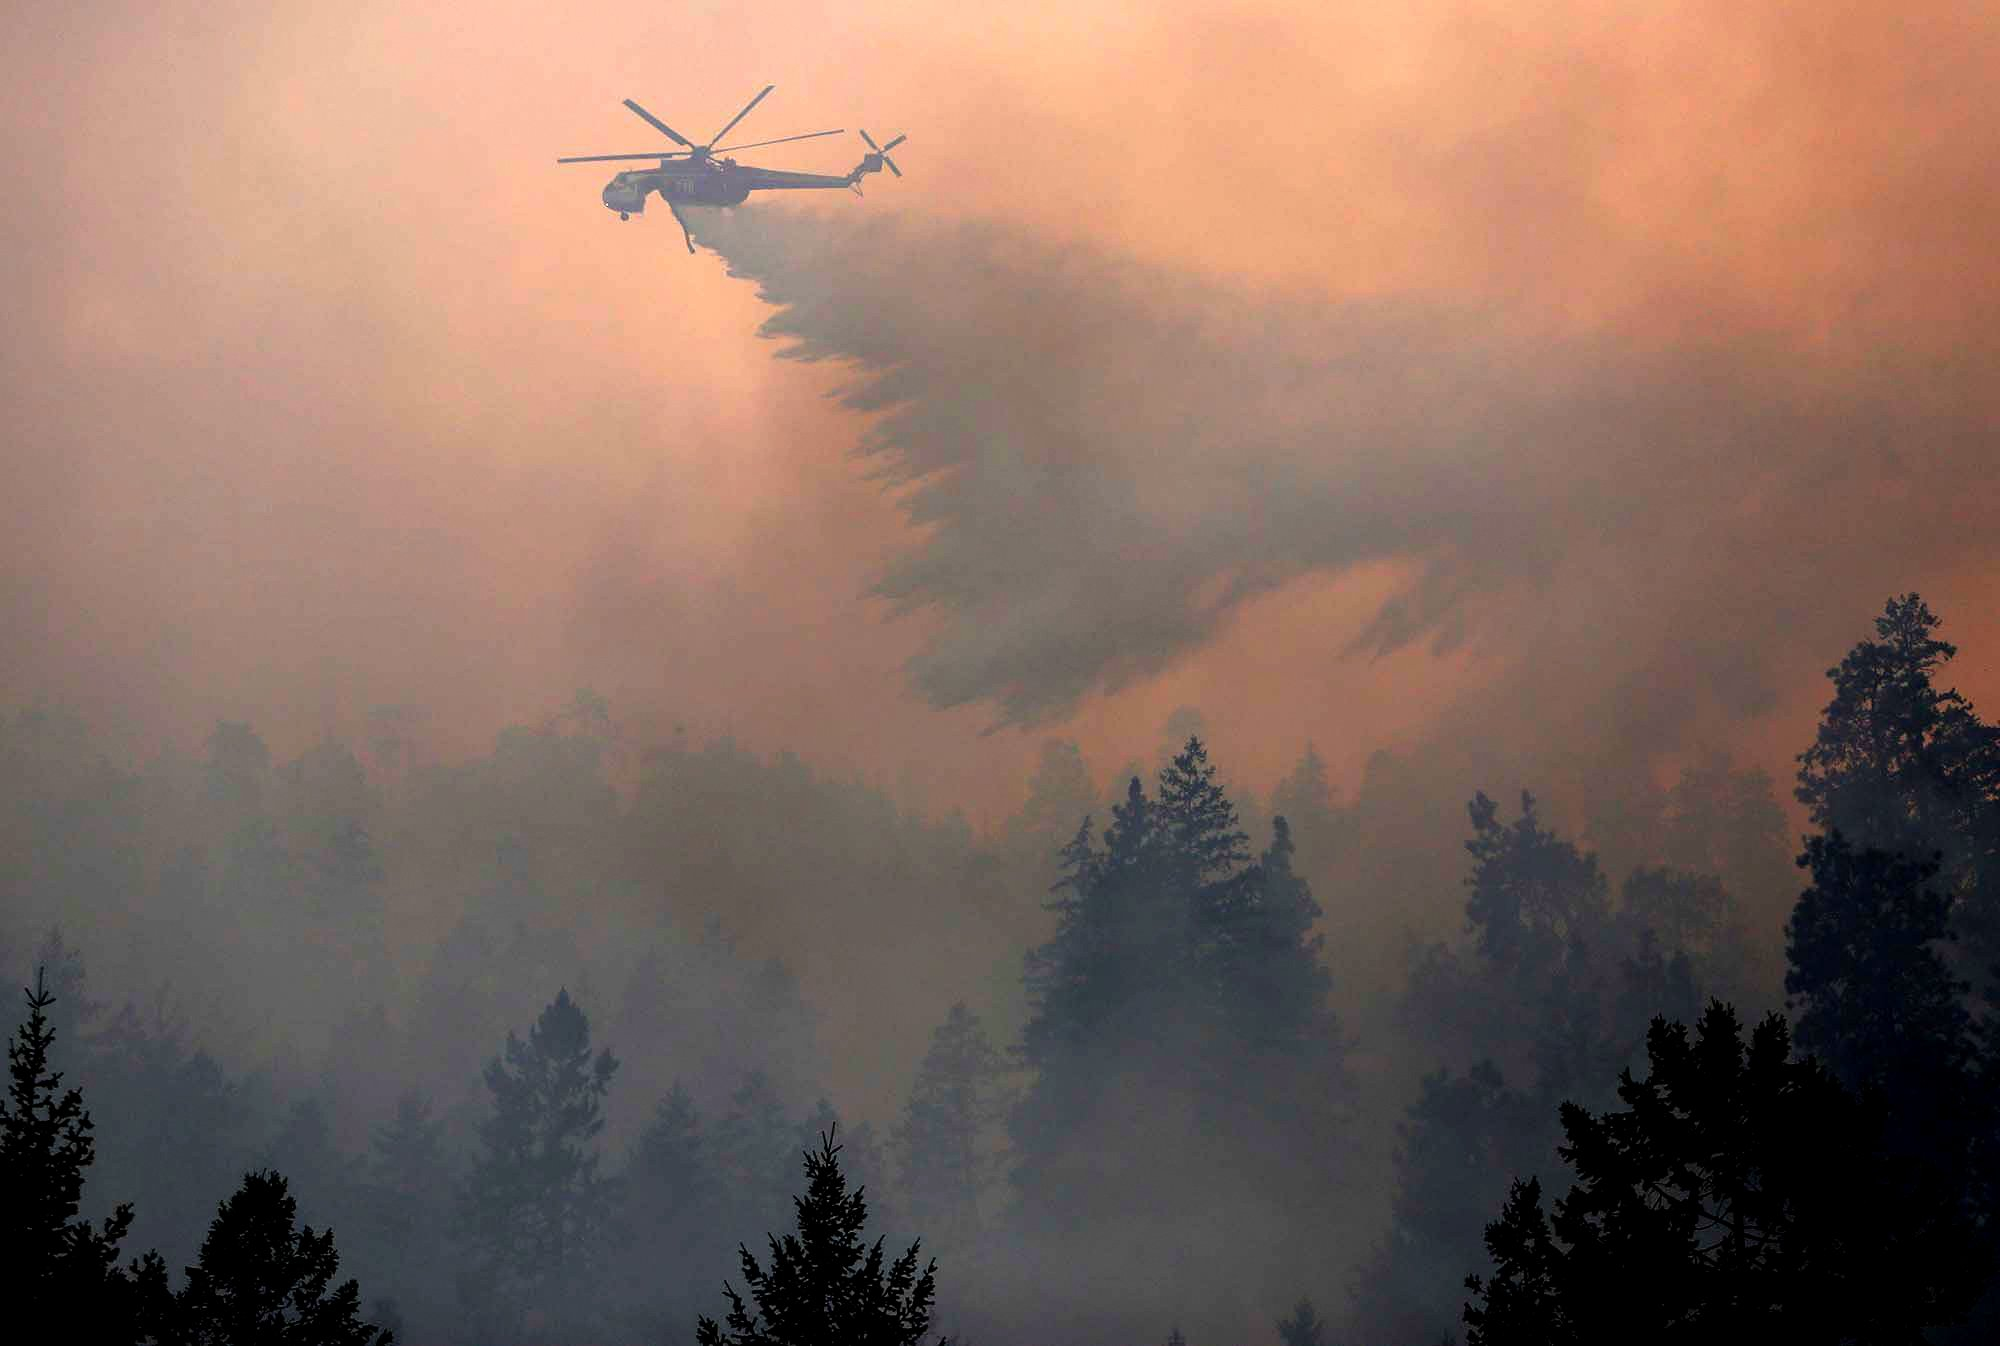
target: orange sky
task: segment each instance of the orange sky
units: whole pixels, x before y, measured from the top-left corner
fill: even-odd
[[[1607,622],[1622,583],[1638,602],[1671,599],[1658,575],[1708,555],[1699,520],[1658,533],[1680,556],[1599,546],[1484,600],[1470,645],[1439,658],[1421,643],[1378,660],[1342,655],[1421,555],[1308,571],[1228,612],[1211,641],[1031,732],[995,732],[993,707],[927,708],[902,673],[944,615],[889,620],[867,585],[917,537],[851,453],[865,422],[825,396],[849,380],[838,367],[773,360],[754,287],[683,251],[670,218],[620,223],[597,203],[601,166],[556,167],[557,155],[647,150],[657,137],[618,105],[633,96],[690,135],[706,135],[766,82],[779,86],[744,127],[767,137],[836,126],[908,135],[903,178],[816,206],[912,219],[931,241],[973,226],[1243,293],[1245,305],[1398,300],[1474,315],[1509,340],[1508,378],[1531,385],[1572,342],[1646,358],[1748,350],[1797,377],[1771,394],[1802,403],[1861,386],[1925,439],[1885,445],[1860,424],[1829,458],[1824,521],[1853,535],[1807,562],[1776,510],[1767,554],[1731,551],[1773,601],[1775,704],[1690,711],[1689,731],[1750,741],[1781,772],[1823,696],[1818,676],[1894,589],[1922,588],[1967,652],[1962,686],[2000,701],[1994,629],[1992,317],[1999,135],[1985,105],[2000,64],[2000,19],[1988,5],[1494,4],[602,5],[582,20],[545,5],[102,5],[17,15],[0,68],[0,151],[14,189],[0,208],[0,280],[14,299],[0,364],[10,490],[0,597],[11,699],[71,701],[111,727],[190,745],[217,716],[256,719],[283,750],[389,703],[420,703],[446,752],[596,687],[630,720],[781,747],[989,817],[1011,806],[1045,733],[1076,735],[1101,772],[1150,749],[1175,706],[1199,704],[1237,778],[1268,786],[1310,735],[1351,783],[1367,753],[1489,714],[1479,692],[1522,676],[1521,632],[1573,601]],[[1643,678],[1529,718],[1613,736]],[[771,165],[841,172],[857,154],[852,136],[767,151]],[[1643,650],[1647,636],[1596,632],[1608,649]],[[1685,482],[1647,484],[1668,513]]]

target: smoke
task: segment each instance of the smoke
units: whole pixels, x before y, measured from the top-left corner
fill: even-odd
[[[1841,646],[1888,590],[1955,573],[1988,557],[2000,486],[1986,469],[1996,399],[1969,355],[1910,346],[1857,354],[1717,320],[1668,341],[1610,327],[1578,333],[1511,310],[1415,298],[1327,301],[1229,288],[1084,247],[1057,247],[996,223],[926,224],[901,216],[750,209],[700,220],[698,235],[778,309],[762,327],[790,359],[846,362],[841,402],[872,417],[857,451],[897,495],[914,533],[873,582],[900,612],[923,614],[926,643],[909,664],[910,680],[935,707],[985,703],[1005,726],[1049,721],[1189,658],[1265,596],[1298,584],[1386,571],[1398,578],[1386,602],[1346,640],[1350,655],[1381,656],[1414,646],[1471,653],[1499,672],[1473,699],[1495,755],[1586,734],[1596,755],[1624,763],[1673,750],[1687,733],[1761,714]]]

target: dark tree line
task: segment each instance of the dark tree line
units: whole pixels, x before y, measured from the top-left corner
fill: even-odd
[[[1810,877],[1786,928],[1791,1025],[1772,1014],[1744,1042],[1735,1012],[1712,1001],[1691,1040],[1685,1026],[1657,1017],[1648,1032],[1646,1074],[1620,1073],[1616,1110],[1563,1103],[1558,1157],[1575,1172],[1569,1192],[1545,1212],[1539,1179],[1518,1180],[1484,1239],[1496,1270],[1469,1278],[1468,1344],[1755,1339],[1872,1343],[1991,1340],[1996,1326],[1996,1142],[2000,1142],[2000,1062],[1990,1029],[1995,854],[2000,854],[2000,738],[1956,691],[1937,689],[1932,677],[1956,652],[1934,635],[1938,620],[1915,594],[1892,600],[1868,640],[1828,673],[1836,688],[1813,746],[1801,755],[1798,796],[1817,827],[1797,861]]]
[[[360,1319],[358,1282],[333,1283],[339,1263],[331,1233],[300,1225],[284,1177],[264,1171],[247,1174],[240,1188],[222,1203],[180,1290],[172,1290],[165,1260],[152,1251],[122,1268],[117,1262],[134,1213],[123,1204],[97,1227],[78,1217],[85,1172],[94,1159],[93,1123],[78,1089],[62,1089],[62,1074],[49,1068],[55,1035],[47,1014],[55,1000],[40,978],[27,996],[28,1016],[9,1043],[9,1092],[0,1114],[1,1267],[5,1268],[9,1320],[38,1336],[176,1346],[387,1346],[393,1335]]]

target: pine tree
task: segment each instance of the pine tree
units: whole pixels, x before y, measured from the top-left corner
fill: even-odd
[[[1003,1089],[1004,1062],[975,1015],[960,1001],[935,1032],[892,1140],[903,1196],[912,1225],[940,1248],[962,1247],[979,1226],[979,1200],[994,1163],[984,1147],[988,1131],[1002,1118],[1007,1102]]]
[[[1875,624],[1877,640],[1859,642],[1828,675],[1836,692],[1824,711],[1814,744],[1800,755],[1797,795],[1823,833],[1839,832],[1857,850],[1877,849],[1921,861],[1935,855],[1941,864],[1936,886],[1953,904],[1953,925],[1967,940],[1960,968],[1991,997],[2000,997],[2000,816],[2000,727],[1982,723],[1970,702],[1954,689],[1938,690],[1934,679],[1958,650],[1935,635],[1941,621],[1915,593],[1891,599]]]
[[[1896,1166],[1903,1209],[1910,1220],[1968,1223],[1964,1254],[1989,1268],[2000,1266],[1999,1234],[1990,1218],[2000,1180],[1994,1148],[2000,1132],[1993,1063],[1982,1053],[1981,1034],[1966,1006],[1966,983],[1953,976],[1942,951],[1950,946],[1950,899],[1936,889],[1937,865],[1875,848],[1857,851],[1839,834],[1809,838],[1800,862],[1813,876],[1787,927],[1787,1006],[1796,1012],[1798,1041],[1820,1057],[1838,1080],[1886,1101],[1886,1147]],[[1983,1313],[2000,1321],[2000,1302],[1988,1304]]]
[[[1485,1240],[1496,1272],[1465,1281],[1479,1303],[1465,1306],[1469,1346],[1607,1341],[1695,1342],[1764,1340],[1917,1343],[1925,1327],[1947,1322],[1963,1310],[1978,1282],[1964,1252],[1965,1224],[1927,1218],[1904,1203],[1884,1141],[1879,1103],[1854,1097],[1813,1060],[1793,1060],[1785,1020],[1769,1015],[1744,1044],[1733,1009],[1711,1001],[1691,1042],[1686,1027],[1656,1018],[1648,1034],[1648,1077],[1622,1073],[1618,1093],[1624,1109],[1596,1115],[1573,1103],[1560,1109],[1566,1142],[1557,1152],[1577,1173],[1571,1192],[1544,1214],[1538,1180],[1517,1181]]]
[[[1663,867],[1642,866],[1631,871],[1620,889],[1620,917],[1654,934],[1668,953],[1705,952],[1712,948],[1728,923],[1733,907],[1731,896],[1717,877]]]
[[[1891,599],[1875,624],[1878,640],[1859,642],[1827,676],[1834,683],[1835,697],[1825,708],[1814,745],[1799,756],[1798,796],[1819,828],[1843,832],[1855,845],[1921,856],[1940,849],[1952,863],[1965,859],[1962,843],[1979,831],[1979,816],[2000,792],[2000,728],[1981,723],[1970,702],[1954,689],[1938,690],[1933,677],[1958,654],[1955,646],[1935,636],[1941,621],[1915,593]]]
[[[1913,1069],[1938,1080],[1968,1075],[1978,1055],[1971,1019],[1962,1002],[1965,984],[1953,977],[1939,949],[1951,939],[1948,897],[1936,890],[1937,864],[1880,849],[1856,850],[1843,835],[1809,838],[1799,864],[1813,875],[1787,924],[1787,1007],[1796,1011],[1799,1043],[1819,1056],[1850,1087],[1887,1087],[1910,1082]]]
[[[698,1110],[690,1093],[675,1079],[667,1097],[658,1103],[653,1117],[639,1137],[629,1164],[626,1197],[641,1210],[641,1222],[650,1228],[689,1231],[712,1212],[714,1173]]]
[[[1309,1298],[1302,1297],[1295,1306],[1290,1317],[1278,1321],[1276,1326],[1282,1346],[1323,1346],[1325,1326]]]
[[[1322,912],[1307,883],[1293,869],[1295,851],[1287,818],[1273,818],[1273,839],[1254,866],[1242,872],[1209,905],[1202,971],[1217,1005],[1225,1060],[1241,1061],[1274,1053],[1299,1054],[1335,1040],[1336,1034],[1325,1005],[1332,978],[1320,958],[1324,941],[1313,929]]]
[[[1226,877],[1249,860],[1248,837],[1239,829],[1237,811],[1215,779],[1216,772],[1199,737],[1191,737],[1160,775],[1157,814],[1166,849],[1176,869],[1196,884],[1207,884]]]
[[[1531,1170],[1551,1149],[1560,1133],[1552,1109],[1509,1085],[1494,1063],[1484,1060],[1460,1075],[1441,1070],[1423,1078],[1418,1095],[1399,1124],[1389,1227],[1354,1282],[1350,1329],[1357,1339],[1391,1342],[1433,1340],[1452,1323],[1449,1290],[1481,1256],[1481,1233],[1497,1201],[1505,1196],[1509,1174]]]
[[[1035,1077],[1012,1120],[1021,1190],[1067,1223],[1094,1206],[1132,1216],[1173,1196],[1138,1165],[1094,1162],[1138,1125],[1181,1132],[1191,1162],[1201,1136],[1220,1132],[1234,1137],[1250,1170],[1269,1177],[1274,1156],[1296,1153],[1297,1131],[1317,1130],[1340,1084],[1338,1033],[1325,1007],[1327,977],[1312,926],[1320,911],[1294,867],[1289,828],[1279,820],[1269,850],[1250,864],[1245,835],[1199,739],[1192,738],[1161,774],[1157,800],[1134,778],[1097,846],[1087,819],[1063,853],[1065,875],[1050,905],[1059,918],[1055,937],[1028,957],[1027,982],[1034,1009],[1023,1033],[1022,1058]],[[1266,1102],[1281,1093],[1310,1100],[1309,1108],[1272,1109]]]
[[[468,1181],[464,1205],[467,1238],[476,1252],[478,1270],[465,1288],[469,1306],[479,1315],[492,1317],[491,1330],[505,1334],[516,1330],[528,1312],[561,1316],[583,1302],[582,1291],[602,1249],[607,1194],[593,1143],[604,1127],[603,1101],[618,1064],[608,1049],[591,1057],[589,1020],[564,990],[545,1008],[525,1042],[510,1032],[503,1057],[489,1062],[484,1079],[494,1099],[494,1113],[479,1126],[483,1150]]]
[[[863,1190],[849,1192],[839,1164],[839,1149],[830,1133],[822,1136],[819,1151],[804,1154],[807,1194],[795,1199],[797,1234],[769,1238],[770,1264],[766,1270],[745,1246],[738,1246],[741,1272],[756,1307],[753,1312],[731,1284],[723,1288],[730,1305],[725,1327],[704,1316],[697,1319],[697,1346],[824,1346],[835,1342],[861,1346],[915,1346],[928,1334],[935,1291],[935,1260],[918,1271],[920,1244],[914,1243],[894,1263],[884,1267],[884,1239],[865,1246],[861,1236],[868,1217]]]
[[[676,1080],[633,1145],[619,1185],[619,1239],[611,1259],[622,1284],[632,1287],[637,1333],[649,1340],[678,1338],[680,1328],[695,1314],[699,1296],[705,1294],[721,1261],[711,1262],[711,1242],[725,1225],[725,1185],[715,1165],[714,1148],[691,1094]]]
[[[1586,945],[1601,931],[1608,913],[1608,885],[1594,858],[1540,825],[1534,797],[1523,790],[1520,816],[1511,826],[1500,823],[1496,803],[1479,791],[1468,807],[1475,836],[1464,844],[1475,865],[1465,882],[1468,890],[1467,917],[1481,954],[1501,966],[1539,975],[1559,964],[1576,946]]]
[[[711,1149],[715,1172],[727,1191],[732,1214],[746,1222],[738,1230],[768,1227],[768,1222],[781,1217],[790,1195],[792,1156],[798,1152],[799,1128],[765,1071],[751,1071],[731,1096],[729,1107],[713,1129]]]
[[[8,1278],[10,1312],[18,1311],[30,1322],[68,1321],[87,1336],[97,1332],[113,1334],[128,1297],[115,1263],[134,1215],[131,1205],[121,1205],[97,1227],[77,1218],[85,1172],[94,1159],[93,1123],[78,1089],[60,1090],[62,1075],[49,1068],[49,1051],[56,1037],[47,1012],[55,1002],[38,970],[35,990],[25,993],[29,1013],[8,1045],[10,1084],[6,1102],[0,1104],[0,1260]]]
[[[433,1116],[428,1099],[407,1092],[398,1099],[395,1115],[374,1130],[365,1167],[364,1192],[368,1237],[354,1246],[368,1257],[362,1276],[375,1291],[393,1300],[399,1319],[405,1312],[421,1325],[435,1322],[445,1311],[451,1294],[447,1268],[452,1260],[450,1215],[455,1184],[451,1157],[447,1151],[444,1120]],[[377,1321],[386,1322],[383,1312],[372,1314]]]
[[[296,1225],[296,1206],[283,1176],[269,1170],[247,1173],[239,1190],[221,1204],[183,1289],[175,1296],[161,1336],[172,1346],[389,1346],[392,1335],[360,1318],[358,1281],[351,1279],[334,1286],[339,1263],[332,1232]]]

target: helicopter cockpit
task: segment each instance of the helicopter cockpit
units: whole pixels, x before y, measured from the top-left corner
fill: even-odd
[[[616,174],[603,189],[602,198],[606,207],[619,213],[621,219],[628,218],[630,213],[643,213],[647,188],[638,181],[644,174],[629,171]]]

